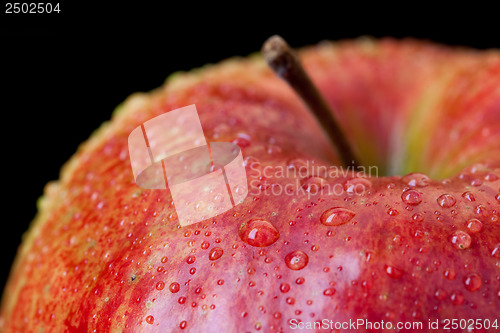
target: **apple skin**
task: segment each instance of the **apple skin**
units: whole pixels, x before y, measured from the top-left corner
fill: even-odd
[[[364,165],[378,165],[381,173],[427,172],[436,181],[420,174],[361,179],[352,174],[333,177],[311,173],[302,178],[297,176],[278,177],[272,171],[280,167],[291,170],[310,160],[321,166],[338,166],[338,160],[316,121],[295,94],[266,67],[260,56],[231,60],[193,72],[174,75],[165,86],[149,94],[135,94],[115,111],[112,121],[99,128],[62,169],[60,181],[49,183],[39,203],[39,212],[25,236],[3,296],[0,318],[1,332],[271,332],[289,332],[292,318],[308,322],[325,319],[340,322],[363,318],[375,322],[422,321],[452,319],[497,319],[500,307],[500,89],[500,54],[496,51],[481,52],[453,49],[417,41],[361,40],[308,48],[301,53],[306,68],[333,108]],[[133,180],[127,148],[128,134],[141,123],[165,112],[195,103],[208,141],[233,141],[242,146],[251,194],[233,210],[215,218],[183,228],[179,226],[169,191],[138,189]],[[269,222],[280,234],[276,242],[265,247],[252,246],[240,239],[242,224],[257,219]],[[300,192],[302,183],[348,188],[353,178],[367,186],[364,195]],[[332,210],[341,206],[348,212],[341,225],[333,225]],[[269,194],[292,183],[295,193]],[[365,332],[370,330],[347,328],[341,332]],[[478,329],[474,332],[495,332],[499,329]],[[437,332],[445,332],[442,322]]]

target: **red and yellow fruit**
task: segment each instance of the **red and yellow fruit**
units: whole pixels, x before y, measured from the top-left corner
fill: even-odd
[[[135,94],[116,110],[111,121],[95,132],[62,169],[60,180],[48,184],[39,205],[39,212],[25,236],[3,296],[0,325],[3,332],[172,332],[176,331],[205,332],[289,331],[292,318],[306,323],[324,319],[340,322],[364,318],[373,321],[411,322],[441,319],[498,319],[500,297],[500,52],[450,48],[412,40],[399,41],[389,40],[363,40],[329,43],[300,51],[306,69],[334,110],[348,139],[364,166],[379,166],[379,177],[359,178],[351,173],[336,176],[315,174],[278,176],[273,170],[291,170],[314,160],[314,166],[337,166],[339,161],[317,122],[286,83],[277,78],[258,55],[172,76],[164,86],[148,94]],[[126,144],[129,133],[141,123],[165,112],[195,103],[208,141],[234,141],[242,147],[251,194],[233,210],[215,218],[183,228],[179,227],[169,191],[142,190],[134,183]],[[368,189],[362,196],[345,191],[341,195],[297,191],[304,183],[322,187],[362,183]],[[284,189],[289,183],[293,192],[273,195],[271,189]],[[247,228],[252,228],[263,237],[248,238]]]

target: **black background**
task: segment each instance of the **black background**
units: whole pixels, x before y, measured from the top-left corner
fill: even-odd
[[[299,6],[286,5],[270,8],[268,4],[234,2],[219,8],[189,3],[182,7],[169,4],[162,7],[141,2],[132,5],[102,8],[103,4],[77,3],[60,2],[61,14],[28,14],[6,15],[2,6],[0,20],[0,92],[2,192],[0,289],[4,284],[22,236],[36,212],[36,202],[47,182],[58,178],[59,170],[62,165],[102,122],[109,119],[113,109],[133,92],[150,90],[161,85],[170,73],[180,70],[186,70],[236,55],[245,55],[259,50],[263,41],[272,34],[281,34],[293,46],[302,46],[326,39],[334,40],[368,35],[376,37],[392,36],[398,38],[409,37],[422,38],[448,44],[483,48],[500,48],[498,23],[491,8],[481,7],[441,11],[422,5],[409,5],[400,8],[391,6],[372,8],[356,3],[351,6],[332,6],[308,1]]]

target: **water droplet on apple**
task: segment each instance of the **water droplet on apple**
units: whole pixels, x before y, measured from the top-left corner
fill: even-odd
[[[476,214],[480,216],[481,217],[488,217],[489,214],[487,208],[482,205],[477,205],[475,209]]]
[[[278,154],[282,152],[282,148],[276,145],[269,145],[267,148],[267,152],[269,155]]]
[[[454,291],[450,296],[450,301],[451,299],[452,304],[457,306],[463,304],[464,300],[464,296],[463,296],[462,292],[458,291]]]
[[[154,322],[154,317],[150,315],[146,317],[146,322],[149,324],[153,324]]]
[[[483,224],[478,219],[474,218],[472,218],[466,222],[466,226],[468,229],[470,233],[475,233],[480,232],[483,228]]]
[[[365,252],[365,262],[367,262],[367,263],[373,260],[375,256],[375,253],[372,251],[368,250],[366,251]]]
[[[287,283],[281,283],[280,286],[280,291],[283,293],[287,293],[290,289],[290,285]]]
[[[239,133],[237,138],[232,141],[232,143],[237,145],[242,148],[246,148],[246,147],[250,146],[251,142],[251,137],[248,135],[243,133]]]
[[[191,255],[187,257],[186,262],[189,264],[193,264],[195,262],[196,258],[196,257]]]
[[[500,258],[500,243],[498,244],[494,247],[494,248],[491,253],[491,257],[492,256],[496,258]]]
[[[471,185],[474,186],[481,186],[483,182],[481,182],[483,181],[479,179],[475,179],[471,181]]]
[[[265,220],[261,219],[254,219],[247,222],[242,223],[239,229],[238,233],[241,240],[250,245],[256,247],[265,247],[270,245],[274,243],[279,239],[280,235],[277,229],[269,222]]]
[[[449,208],[455,205],[456,201],[456,199],[452,196],[448,194],[443,194],[437,199],[437,203],[443,208]]]
[[[206,203],[203,201],[200,201],[196,202],[194,209],[197,211],[203,211],[206,207]]]
[[[176,213],[170,213],[167,218],[168,218],[169,221],[173,221],[177,219],[177,217]]]
[[[353,195],[354,194],[359,195],[363,195],[372,187],[372,183],[369,179],[360,177],[356,178],[354,178],[349,180],[345,182],[344,188],[347,194]]]
[[[451,241],[454,247],[458,249],[463,250],[469,248],[471,244],[471,236],[467,233],[463,231],[459,230],[459,231],[454,232],[451,237]]]
[[[307,192],[313,194],[318,194],[323,187],[325,186],[326,182],[324,178],[316,176],[312,176],[308,178],[307,178],[302,181],[302,188]]]
[[[431,181],[429,177],[427,175],[420,173],[411,173],[402,177],[402,181],[408,185],[414,187],[425,187],[429,185]]]
[[[233,190],[234,190],[234,193],[237,194],[242,194],[244,192],[244,188],[242,186],[236,185]]]
[[[424,233],[420,230],[415,230],[415,233],[413,235],[414,238],[419,239],[423,237],[424,237]]]
[[[294,170],[294,175],[303,178],[308,176],[309,175],[309,171],[308,162],[303,159],[299,158],[295,158],[290,160],[287,162],[287,167]]]
[[[364,289],[369,290],[373,287],[373,282],[368,280],[363,280],[361,284]]]
[[[450,268],[450,269],[445,270],[443,274],[444,274],[445,278],[449,280],[454,280],[456,277],[456,273],[454,269]]]
[[[243,166],[253,168],[251,167],[256,167],[260,165],[260,161],[256,158],[252,156],[248,156],[244,158]]]
[[[179,325],[180,329],[185,329],[187,326],[187,321],[181,321]]]
[[[327,210],[321,215],[320,219],[321,223],[327,226],[339,226],[348,223],[355,216],[355,212],[345,208],[339,207],[335,207]]]
[[[418,192],[420,191],[412,190],[408,190],[404,192],[403,192],[401,196],[403,202],[409,205],[417,205],[421,203],[422,201],[422,193]]]
[[[176,293],[180,290],[180,286],[179,283],[175,282],[174,282],[170,284],[169,287],[170,292],[175,293]]]
[[[206,241],[204,241],[202,242],[200,247],[205,250],[206,249],[208,249],[210,245],[210,243]]]
[[[286,255],[285,260],[287,267],[293,270],[300,270],[307,266],[309,260],[307,254],[302,251],[298,250],[296,251],[290,252],[290,253]]]
[[[211,249],[208,256],[209,258],[209,260],[214,261],[218,259],[222,256],[224,251],[221,248],[217,247],[212,249]]]
[[[462,197],[470,201],[470,202],[474,202],[475,200],[475,196],[469,191],[467,191],[462,194]]]
[[[162,281],[158,282],[156,285],[156,289],[159,290],[163,290],[165,285],[166,284]]]
[[[489,174],[485,175],[484,179],[487,181],[491,181],[492,182],[498,180],[499,178],[496,174],[492,173],[487,173]]]
[[[218,193],[213,196],[213,201],[216,202],[223,202],[224,198],[224,196],[220,193]]]
[[[465,276],[463,280],[466,289],[472,292],[476,291],[481,287],[482,283],[481,278],[478,274],[474,273],[470,273]]]
[[[385,267],[385,271],[388,276],[394,279],[398,279],[402,277],[404,273],[404,271],[394,266],[390,265],[386,265]]]
[[[328,296],[333,296],[336,292],[337,291],[333,288],[328,288],[323,291],[323,295]]]
[[[391,216],[396,216],[400,213],[395,209],[391,208],[387,210],[387,214]]]
[[[446,299],[447,295],[446,291],[441,288],[439,288],[435,291],[434,296],[434,297],[440,301]]]
[[[296,284],[300,284],[299,285],[304,283],[305,281],[306,280],[302,277],[300,277],[296,279]]]
[[[500,201],[500,193],[498,193],[495,197],[495,198],[499,203]]]
[[[412,217],[413,221],[418,222],[422,222],[424,219],[423,215],[419,213],[415,213]]]
[[[286,303],[290,305],[296,304],[295,303],[295,299],[291,297],[289,297],[286,299]]]
[[[401,244],[402,240],[402,239],[401,235],[397,235],[393,237],[393,242],[397,244]]]

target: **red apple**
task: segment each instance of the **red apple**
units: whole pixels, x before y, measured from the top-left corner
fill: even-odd
[[[370,332],[366,324],[354,327],[348,321],[367,320],[379,331],[431,331],[429,323],[439,325],[433,332],[465,331],[464,324],[475,332],[499,332],[500,324],[500,52],[450,48],[425,42],[363,39],[309,47],[300,52],[305,68],[334,111],[347,140],[368,172],[370,166],[378,166],[379,177],[339,172],[339,159],[317,121],[292,89],[271,71],[260,56],[230,60],[192,72],[173,75],[162,88],[147,94],[135,94],[115,111],[112,121],[100,127],[63,168],[60,180],[48,184],[37,215],[23,241],[3,296],[0,321],[1,332],[291,332],[310,327],[317,321],[333,332]],[[165,112],[195,103],[208,141],[231,141],[240,145],[244,154],[250,194],[242,204],[215,218],[181,228],[168,190],[142,190],[134,184],[126,141],[130,132],[142,123]],[[397,323],[423,326],[396,330]]]

